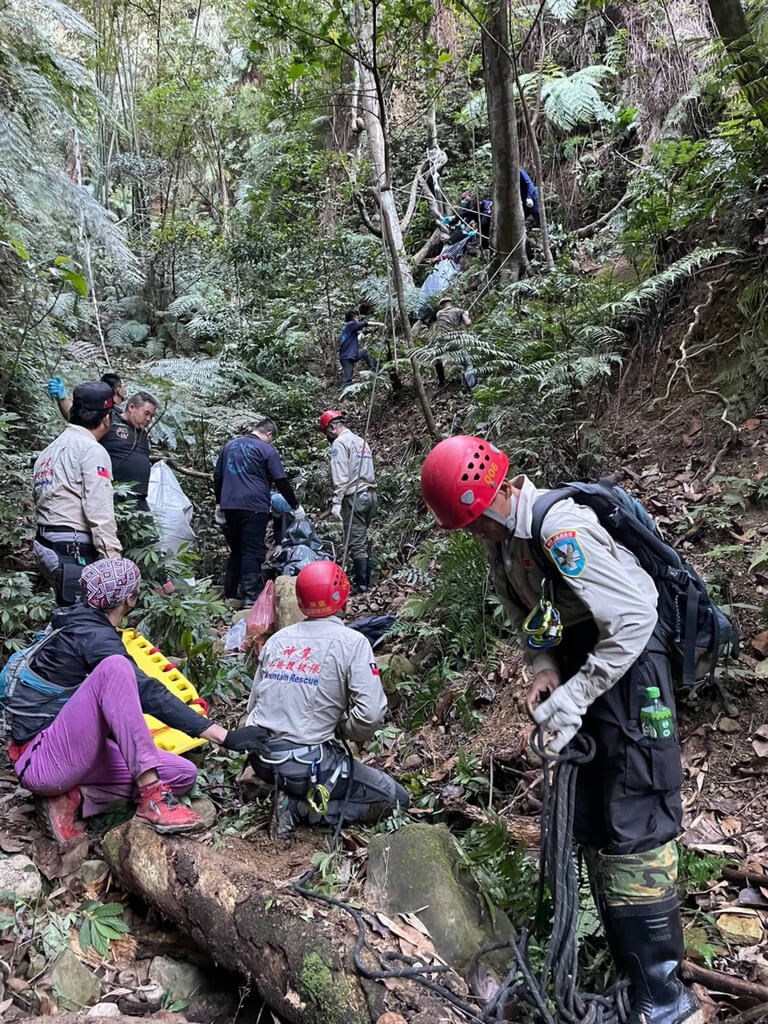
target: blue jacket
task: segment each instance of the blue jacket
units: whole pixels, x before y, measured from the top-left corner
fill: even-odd
[[[343,326],[339,338],[339,360],[347,359],[356,360],[359,358],[359,340],[358,336],[360,332],[367,328],[369,322],[362,320],[346,322]]]
[[[538,190],[530,177],[524,169],[520,168],[520,192],[525,214],[531,214],[538,225],[539,217]],[[533,206],[531,210],[526,209],[525,204],[527,198],[533,199]]]

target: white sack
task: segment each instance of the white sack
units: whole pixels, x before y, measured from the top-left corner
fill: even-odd
[[[190,544],[196,538],[191,526],[193,511],[192,503],[183,491],[174,473],[164,460],[153,464],[150,475],[147,499],[154,518],[163,550],[176,555],[183,544]]]

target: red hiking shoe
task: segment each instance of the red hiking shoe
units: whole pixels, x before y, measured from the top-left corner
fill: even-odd
[[[171,788],[159,781],[140,788],[140,798],[135,816],[150,825],[156,832],[163,833],[186,832],[202,828],[203,821],[195,812],[181,804],[172,793]]]
[[[57,796],[39,798],[38,808],[43,828],[62,847],[69,846],[86,837],[86,833],[83,822],[76,820],[76,813],[82,801],[81,791],[77,787],[64,794]]]

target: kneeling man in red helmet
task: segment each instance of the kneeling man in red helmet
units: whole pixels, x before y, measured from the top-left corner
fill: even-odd
[[[251,759],[252,768],[261,779],[275,783],[277,795],[273,828],[277,838],[285,838],[303,821],[336,825],[341,821],[372,820],[398,805],[405,809],[409,804],[409,793],[388,774],[352,759],[338,738],[364,742],[383,724],[387,703],[372,648],[363,634],[348,628],[336,614],[344,608],[351,588],[345,572],[335,562],[323,561],[307,565],[297,576],[296,591],[298,606],[307,619],[280,630],[269,639],[262,650],[249,701],[247,725],[265,728],[271,737]]]

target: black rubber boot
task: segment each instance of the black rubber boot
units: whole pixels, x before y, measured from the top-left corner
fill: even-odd
[[[371,580],[372,564],[370,554],[366,560],[365,585],[366,589],[370,589],[371,585]]]
[[[627,1024],[703,1024],[703,1015],[696,996],[680,979],[679,973],[684,954],[684,939],[677,897],[673,896],[659,902],[619,907],[603,905],[611,946],[619,968],[628,974],[631,983],[630,1008]]]
[[[352,590],[352,594],[361,594],[367,592],[368,588],[368,563],[369,561],[367,557],[353,559],[353,565],[355,581]]]

